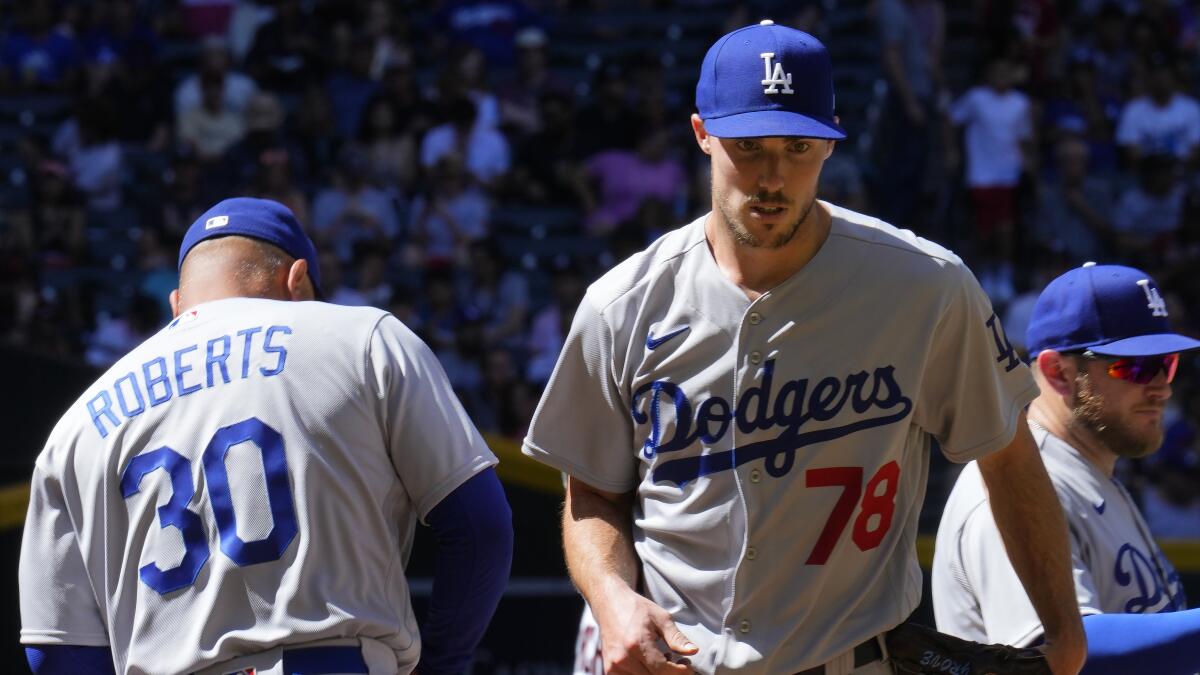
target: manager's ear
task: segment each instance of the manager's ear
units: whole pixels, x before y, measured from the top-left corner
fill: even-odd
[[[1049,386],[1060,395],[1067,396],[1072,394],[1072,386],[1077,370],[1075,366],[1068,358],[1058,351],[1047,349],[1039,353],[1036,360],[1036,367]]]
[[[180,311],[180,307],[179,303],[180,297],[178,288],[171,290],[169,297],[169,302],[172,313],[172,318],[178,318]]]
[[[308,275],[308,264],[305,259],[301,258],[293,261],[288,270],[287,283],[288,294],[291,300],[299,301],[315,299],[315,290]]]
[[[696,113],[691,114],[691,123],[697,143],[701,150],[707,155],[711,155],[711,145],[714,138],[705,129],[703,120]]]

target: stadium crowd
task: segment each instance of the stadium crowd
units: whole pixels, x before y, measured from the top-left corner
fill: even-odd
[[[520,438],[587,283],[609,266],[707,208],[707,169],[687,127],[702,50],[721,32],[766,17],[816,34],[832,48],[842,122],[851,134],[824,168],[822,197],[872,213],[950,246],[970,262],[1019,348],[1031,304],[1047,281],[1085,260],[1131,264],[1147,270],[1174,294],[1167,298],[1175,327],[1200,335],[1200,78],[1200,3],[1180,0],[976,0],[839,0],[732,3],[721,0],[143,0],[6,0],[0,11],[0,342],[105,367],[166,323],[180,237],[196,216],[224,197],[238,194],[272,198],[290,206],[318,242],[327,301],[386,307],[419,333],[438,355],[477,425],[484,431]],[[1200,362],[1181,365],[1163,451],[1123,468],[1157,535],[1200,537]]]

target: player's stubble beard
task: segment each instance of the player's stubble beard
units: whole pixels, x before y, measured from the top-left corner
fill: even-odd
[[[816,203],[816,196],[812,197],[806,207],[796,220],[790,224],[779,228],[778,232],[768,233],[774,235],[765,240],[752,233],[740,217],[738,208],[731,206],[729,196],[714,183],[712,187],[715,202],[724,219],[729,230],[738,244],[753,248],[779,249],[788,244],[795,236],[808,217]],[[764,202],[772,204],[791,206],[792,202],[781,192],[759,193],[747,198],[746,203],[748,205]]]
[[[1161,445],[1163,437],[1161,422],[1147,431],[1138,431],[1116,411],[1106,410],[1107,400],[1096,389],[1089,374],[1081,371],[1077,375],[1075,381],[1075,391],[1072,396],[1071,408],[1075,422],[1086,429],[1098,439],[1111,451],[1120,457],[1129,458],[1143,457],[1156,451]]]

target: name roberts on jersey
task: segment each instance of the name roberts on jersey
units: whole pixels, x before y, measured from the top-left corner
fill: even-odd
[[[273,377],[283,372],[287,361],[287,340],[294,330],[288,325],[250,326],[249,327],[175,350],[169,354],[156,356],[129,370],[95,393],[85,404],[90,419],[102,439],[125,422],[152,408],[203,389],[231,383],[234,377],[244,381],[251,376]],[[177,320],[162,330],[173,331],[181,322]],[[191,311],[187,316],[194,318],[199,314]]]

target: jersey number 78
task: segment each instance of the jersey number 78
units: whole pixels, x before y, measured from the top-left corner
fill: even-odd
[[[805,565],[825,565],[861,498],[861,510],[852,530],[852,540],[861,551],[868,551],[879,546],[890,527],[894,514],[900,471],[899,464],[893,460],[883,465],[870,479],[864,489],[863,480],[864,471],[862,467],[836,467],[814,468],[806,471],[806,487],[842,487],[843,491],[835,505]],[[879,516],[873,522],[872,516]]]
[[[202,455],[203,467],[223,553],[240,567],[278,560],[299,531],[290,487],[283,438],[278,432],[254,416],[234,424],[218,429],[210,439]],[[143,477],[157,470],[165,470],[171,479],[172,493],[170,499],[157,509],[161,528],[173,527],[179,529],[186,553],[175,567],[164,570],[155,563],[148,563],[139,569],[141,581],[162,595],[192,585],[209,558],[210,552],[201,516],[187,508],[195,493],[191,460],[166,445],[134,457],[123,472],[120,484],[123,497],[127,499],[138,493]],[[273,527],[266,537],[248,543],[239,537],[225,460],[230,448],[245,442],[252,442],[261,454]]]

